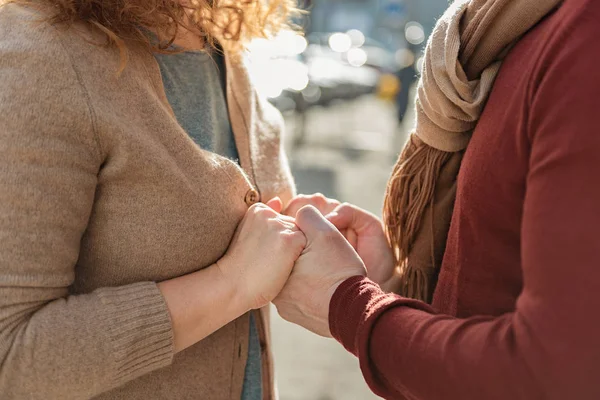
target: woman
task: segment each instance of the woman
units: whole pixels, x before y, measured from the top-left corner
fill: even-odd
[[[274,302],[282,316],[322,335],[332,336],[358,358],[365,379],[375,393],[387,399],[452,400],[506,399],[599,399],[600,322],[597,317],[600,306],[600,248],[597,231],[600,220],[598,105],[600,86],[600,3],[592,0],[471,0],[455,2],[439,21],[427,47],[417,104],[417,123],[412,140],[397,164],[388,188],[383,221],[365,211],[317,196],[300,198],[288,207],[308,241],[286,285]],[[295,211],[304,204],[312,204],[327,214],[326,219],[311,206]],[[335,228],[344,231],[354,244],[355,251]],[[392,278],[399,265],[401,279],[391,286]],[[385,293],[382,283],[402,295]]]
[[[9,3],[0,7],[0,338],[0,391],[2,399],[149,399],[265,399],[274,397],[266,305],[281,289],[306,241],[290,219],[276,213],[293,195],[293,185],[281,146],[281,116],[255,93],[245,70],[241,47],[254,36],[273,33],[283,26],[291,9],[286,2],[209,4],[201,0],[183,4],[169,1],[41,0],[27,4]],[[226,50],[224,56],[215,50],[216,42]]]

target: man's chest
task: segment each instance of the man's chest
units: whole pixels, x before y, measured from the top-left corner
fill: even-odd
[[[540,49],[534,32],[519,43],[504,62],[489,100],[474,132],[463,160],[458,180],[457,196],[440,282],[449,303],[446,311],[461,316],[480,314],[497,315],[514,309],[515,302],[522,288],[521,253],[521,230],[524,200],[526,196],[531,146],[529,127],[530,123],[529,111],[533,100],[534,86],[537,73],[536,54]]]

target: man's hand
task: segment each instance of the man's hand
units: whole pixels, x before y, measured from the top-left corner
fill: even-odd
[[[360,208],[350,204],[345,203],[340,205],[325,217],[341,231],[351,231],[355,232],[355,243],[351,243],[365,264],[370,279],[380,285],[384,291],[392,291],[397,279],[398,275],[394,273],[394,259],[392,251],[387,241],[381,220],[374,215]]]
[[[298,259],[286,284],[283,289],[273,302],[284,319],[302,326],[321,336],[330,337],[328,316],[329,312],[329,304],[335,290],[347,278],[358,275],[366,276],[366,271],[363,263],[352,247],[334,226],[323,217],[317,209],[311,206],[305,206],[296,213],[296,224],[305,234],[307,241],[307,245]]]

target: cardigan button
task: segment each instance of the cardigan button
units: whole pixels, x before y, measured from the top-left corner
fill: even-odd
[[[245,196],[245,202],[248,207],[252,206],[260,201],[260,194],[255,190],[253,189],[249,189]]]

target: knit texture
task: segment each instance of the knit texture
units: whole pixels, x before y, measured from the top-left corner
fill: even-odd
[[[385,399],[451,400],[562,399],[595,400],[600,398],[598,375],[600,321],[597,317],[600,306],[600,246],[596,228],[600,222],[600,187],[597,183],[600,174],[597,96],[600,91],[600,23],[600,3],[595,0],[566,0],[560,8],[525,35],[507,56],[464,157],[458,182],[457,198],[444,260],[432,306],[385,292],[366,278],[350,278],[340,285],[331,299],[329,313],[331,334],[347,348],[357,354],[365,380],[376,394]]]
[[[278,112],[255,94],[242,59],[227,59],[227,94],[230,116],[241,165],[199,148],[179,126],[166,99],[158,66],[152,55],[130,42],[128,67],[118,77],[119,55],[115,49],[93,45],[104,41],[104,36],[81,23],[68,30],[39,22],[41,16],[22,6],[8,5],[0,8],[0,225],[0,391],[2,399],[198,399],[240,399],[247,353],[248,315],[244,315],[193,346],[175,355],[170,315],[156,283],[210,266],[224,254],[235,230],[248,207],[243,198],[250,189],[257,188],[265,201],[279,194],[285,203],[293,194],[293,186],[280,138],[283,123]],[[263,355],[264,398],[273,396],[266,310],[257,319],[266,351]]]

